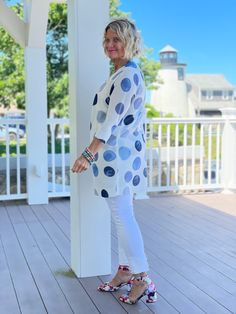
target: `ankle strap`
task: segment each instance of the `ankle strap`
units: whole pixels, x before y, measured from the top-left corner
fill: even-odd
[[[143,276],[133,277],[133,280],[142,281],[147,283],[148,284],[152,283],[151,282],[151,279],[147,276],[149,275],[147,275]]]
[[[126,271],[130,271],[129,266],[125,265],[119,265],[118,269],[121,270]]]

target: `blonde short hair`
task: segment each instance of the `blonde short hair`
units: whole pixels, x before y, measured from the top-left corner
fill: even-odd
[[[105,53],[106,53],[105,44],[105,40],[106,32],[110,29],[116,33],[124,45],[125,53],[124,57],[129,60],[140,55],[142,51],[142,42],[141,38],[140,33],[137,29],[134,23],[133,23],[126,18],[117,18],[113,20],[106,26],[104,33],[103,44],[103,45]]]

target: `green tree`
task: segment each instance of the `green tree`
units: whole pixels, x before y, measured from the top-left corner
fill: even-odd
[[[24,108],[25,99],[24,86],[24,62],[23,64],[24,56],[24,52],[20,45],[16,44],[9,34],[2,28],[0,28],[0,104],[6,107],[13,105],[17,106],[19,108]],[[22,15],[22,10],[19,5],[15,5],[13,8],[18,15]]]
[[[130,17],[130,13],[126,13],[121,11],[120,9],[119,11],[119,7],[121,3],[120,4],[120,0],[109,0],[110,9],[109,7],[110,12],[110,16],[113,17]]]
[[[46,47],[47,53],[47,68],[48,90],[48,112],[53,108],[56,115],[59,116],[68,116],[68,56],[67,33],[67,11],[66,4],[51,4],[49,15],[47,37],[47,43]],[[25,104],[25,97],[24,84],[25,80],[24,75],[24,51],[11,37],[3,28],[0,28],[0,103],[6,107],[9,107],[14,104],[19,108],[24,108]],[[21,16],[23,15],[22,5],[17,4],[11,7]]]
[[[139,65],[143,72],[146,86],[148,89],[152,90],[157,88],[156,84],[158,70],[160,69],[160,63],[155,60],[152,58],[153,50],[152,48],[145,48],[144,51],[143,55],[139,58]]]
[[[155,109],[155,107],[150,104],[146,103],[145,106],[147,114],[147,118],[158,118],[162,115],[159,114],[161,113],[159,112]]]
[[[68,49],[67,26],[67,4],[58,4],[52,3],[50,6],[47,35],[47,43],[46,47],[47,51],[47,66],[48,88],[48,111],[53,110],[53,111],[57,117],[64,117],[68,116],[68,111],[69,107],[68,100],[69,87],[68,68]]]

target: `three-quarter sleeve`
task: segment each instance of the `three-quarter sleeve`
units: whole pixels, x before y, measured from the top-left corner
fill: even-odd
[[[98,123],[96,132],[95,133],[95,137],[105,142],[110,138],[113,129],[117,127],[122,121],[124,118],[124,123],[129,122],[128,120],[132,119],[127,113],[131,104],[132,97],[135,95],[137,87],[134,80],[134,76],[133,72],[128,70],[124,70],[112,83],[108,94],[105,100],[107,107],[107,112],[101,110],[97,112],[97,116],[96,118]]]

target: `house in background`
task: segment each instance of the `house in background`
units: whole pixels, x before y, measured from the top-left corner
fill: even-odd
[[[186,64],[178,63],[178,59],[177,50],[169,45],[167,45],[159,52],[161,68],[158,73],[158,77],[157,90],[153,90],[151,94],[151,105],[163,114],[171,113],[175,116],[180,117],[211,116],[216,116],[221,114],[219,108],[236,107],[236,103],[234,95],[234,86],[227,81],[223,74],[186,74]]]
[[[229,83],[226,79],[223,74],[189,74],[186,78],[187,87],[188,93],[188,102],[193,109],[196,116],[212,116],[221,115],[219,108],[236,107],[234,96],[234,89],[233,85]]]

